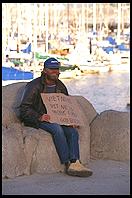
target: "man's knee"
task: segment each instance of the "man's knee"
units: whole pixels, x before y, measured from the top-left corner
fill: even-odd
[[[61,136],[64,135],[64,132],[62,127],[58,124],[54,123],[54,131],[53,135],[55,135],[60,136],[61,134]]]

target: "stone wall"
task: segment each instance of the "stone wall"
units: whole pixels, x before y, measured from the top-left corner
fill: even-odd
[[[51,135],[45,131],[41,129],[36,129],[29,127],[24,126],[18,119],[19,111],[17,107],[21,104],[20,103],[21,97],[26,83],[17,83],[9,85],[2,87],[2,178],[13,178],[17,176],[24,175],[29,175],[35,173],[51,173],[55,172],[64,171],[65,166],[60,164],[60,161],[54,146]],[[87,164],[91,158],[98,159],[123,160],[130,160],[130,117],[129,112],[121,112],[109,110],[98,114],[90,102],[81,96],[73,96],[75,97],[83,112],[83,119],[85,124],[86,125],[78,129],[79,132],[80,158],[83,164]]]

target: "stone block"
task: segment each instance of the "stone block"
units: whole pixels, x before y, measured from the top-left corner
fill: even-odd
[[[90,134],[91,134],[90,138],[91,142],[90,141],[91,152],[91,156],[92,158],[101,159],[106,159],[123,161],[131,159],[130,158],[130,113],[128,112],[122,112],[110,110],[103,112],[94,119],[90,126]]]

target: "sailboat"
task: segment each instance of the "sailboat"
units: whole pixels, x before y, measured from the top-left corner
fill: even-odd
[[[31,54],[30,56],[31,48],[31,43],[29,43],[27,47],[24,49],[22,49],[20,53],[17,53],[17,49],[15,50],[10,50],[10,53],[6,55],[7,58],[5,62],[3,60],[2,65],[2,80],[26,80],[33,79],[33,72],[29,71],[29,68],[24,70],[24,66],[22,66],[26,60],[26,65],[29,63],[27,62],[31,60]]]

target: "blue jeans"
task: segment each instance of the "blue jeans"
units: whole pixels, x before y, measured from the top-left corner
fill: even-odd
[[[78,132],[75,128],[67,126],[56,124],[58,123],[55,123],[41,122],[39,128],[40,128],[50,133],[52,136],[55,147],[59,157],[62,164],[66,163],[73,159],[79,159],[79,142],[78,144],[79,136]]]

